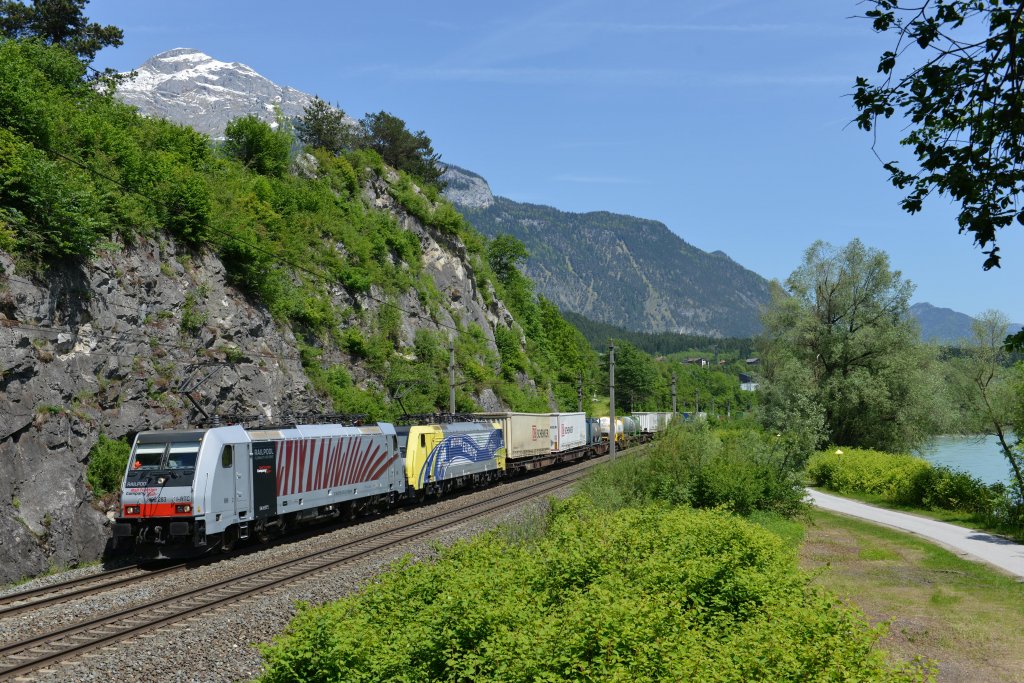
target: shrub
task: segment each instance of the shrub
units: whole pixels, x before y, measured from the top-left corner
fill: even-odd
[[[932,509],[942,509],[972,513],[991,526],[1019,534],[1022,525],[1013,521],[1021,514],[1005,486],[998,484],[990,486],[969,474],[944,467],[937,467],[920,458],[904,455],[857,449],[840,449],[842,454],[830,451],[816,453],[809,459],[807,473],[813,484],[841,493],[877,495],[889,502]]]
[[[874,450],[849,448],[815,453],[808,461],[807,472],[814,483],[841,493],[866,493],[879,495],[895,503],[906,504],[919,504],[923,499],[931,465],[923,459],[903,454],[892,454]]]
[[[601,507],[608,509],[658,502],[699,507],[726,506],[741,514],[749,514],[756,510],[769,510],[790,516],[802,508],[803,492],[794,473],[784,467],[784,457],[774,449],[768,437],[752,429],[717,434],[706,423],[682,423],[676,422],[650,447],[646,457],[620,459],[595,471],[581,486],[581,491]]]
[[[873,646],[880,634],[858,614],[808,584],[808,578],[795,568],[791,550],[774,534],[726,513],[650,507],[603,514],[579,498],[556,504],[544,536],[519,543],[497,532],[441,550],[438,562],[413,564],[401,561],[377,581],[350,598],[318,608],[303,607],[283,635],[262,650],[267,666],[261,681],[550,681],[604,680],[635,681],[689,680],[912,680],[915,672],[893,669]]]
[[[286,131],[274,129],[254,114],[232,120],[225,129],[224,152],[230,156],[239,160],[245,165],[261,175],[277,177],[283,176],[287,170],[291,145],[291,137]]]
[[[110,439],[101,434],[98,441],[89,452],[86,476],[87,481],[95,494],[100,495],[119,491],[126,469],[131,447],[126,441]]]

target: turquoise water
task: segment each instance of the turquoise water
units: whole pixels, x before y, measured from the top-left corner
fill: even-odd
[[[924,451],[920,456],[933,464],[945,466],[967,472],[987,483],[1010,482],[1010,468],[1000,449],[997,437],[993,435],[968,437],[954,436],[937,437]]]

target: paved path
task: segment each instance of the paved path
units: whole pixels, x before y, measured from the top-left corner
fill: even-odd
[[[998,536],[910,514],[885,509],[813,490],[807,489],[808,494],[814,505],[820,508],[863,519],[918,535],[948,548],[960,555],[991,564],[1019,578],[1024,579],[1024,546]]]

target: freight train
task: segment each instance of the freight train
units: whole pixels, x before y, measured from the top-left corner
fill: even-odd
[[[420,425],[398,426],[382,422],[371,424],[296,424],[248,429],[239,424],[191,430],[146,431],[136,435],[123,481],[120,513],[112,527],[114,548],[129,546],[136,557],[148,559],[186,557],[216,549],[231,550],[238,542],[253,539],[263,542],[301,524],[341,517],[352,518],[362,512],[414,502],[462,487],[487,485],[516,473],[607,453],[608,419],[586,418],[584,413],[508,413],[453,417]],[[631,437],[648,437],[668,423],[666,418],[642,433],[639,420]],[[627,435],[617,423],[617,434]]]

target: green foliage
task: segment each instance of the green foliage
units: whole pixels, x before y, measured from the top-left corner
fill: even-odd
[[[126,441],[110,439],[101,434],[98,441],[90,450],[87,462],[86,479],[95,494],[100,495],[119,491],[126,469],[131,447]]]
[[[807,472],[815,484],[842,493],[870,493],[879,495],[895,503],[912,504],[921,502],[924,495],[924,484],[932,466],[926,461],[913,456],[888,453],[866,449],[843,448],[834,450],[816,453],[808,460]]]
[[[985,430],[993,430],[999,440],[1001,451],[1012,471],[1017,494],[1024,500],[1024,363],[1018,363],[1013,367],[1008,367],[1010,355],[1002,343],[1009,325],[1006,317],[998,311],[985,311],[973,323],[973,339],[964,350],[962,357],[955,360],[963,384],[956,387],[965,398],[961,410],[973,416],[976,424],[983,425]]]
[[[440,560],[430,563],[402,562],[351,598],[318,608],[303,607],[284,634],[262,650],[267,665],[261,681],[551,681],[606,680],[625,681],[698,680],[912,680],[920,672],[900,670],[885,663],[884,653],[873,647],[881,632],[868,626],[863,617],[808,584],[808,578],[795,569],[791,552],[776,535],[724,513],[652,507],[603,514],[579,499],[556,504],[542,538],[518,544],[496,532],[440,550]]]
[[[296,133],[299,140],[311,148],[323,150],[335,155],[354,148],[358,143],[357,134],[345,121],[345,112],[341,109],[330,105],[318,97],[314,98],[305,108],[296,125]]]
[[[161,120],[143,119],[131,108],[98,94],[82,78],[82,64],[66,51],[34,43],[0,42],[0,207],[0,219],[16,237],[15,252],[41,263],[68,257],[89,258],[98,244],[111,237],[115,228],[124,235],[147,234],[164,225],[189,239],[201,239],[205,216],[201,185],[192,172],[204,169],[210,158],[207,141],[196,132]]]
[[[194,246],[204,243],[207,239],[212,210],[210,194],[206,181],[202,176],[190,170],[179,168],[172,176],[172,183],[166,192],[168,216],[166,223],[167,229],[186,243]]]
[[[803,264],[786,279],[786,291],[777,290],[763,318],[765,328],[763,361],[765,385],[776,387],[762,396],[766,427],[785,427],[780,417],[793,413],[808,434],[813,434],[821,412],[828,440],[855,446],[905,450],[919,445],[934,432],[942,394],[937,384],[938,372],[932,372],[933,353],[920,343],[917,328],[909,315],[908,301],[914,287],[889,267],[888,255],[854,240],[839,250],[819,240],[807,250]]]
[[[0,34],[9,38],[36,38],[45,44],[62,47],[86,63],[91,62],[99,51],[106,47],[118,47],[123,44],[123,30],[113,25],[103,26],[95,22],[91,22],[82,14],[88,0],[34,0],[28,4],[14,0],[1,0],[0,5]]]
[[[980,524],[1020,537],[1024,536],[1024,497],[1002,484],[987,485],[971,475],[944,467],[933,466],[925,460],[911,456],[856,449],[838,449],[833,451],[816,453],[809,461],[807,471],[813,483],[840,493],[877,495],[886,502],[921,508],[969,512]]]
[[[268,124],[253,114],[231,120],[225,129],[224,153],[236,159],[259,174],[274,177],[282,177],[288,169],[291,141],[291,137],[287,131],[281,130],[276,131]]]
[[[646,405],[647,400],[658,392],[661,378],[652,359],[627,342],[617,342],[615,356],[616,408],[621,411],[642,410]],[[603,365],[607,369],[607,356]]]
[[[18,139],[14,134],[0,128],[0,215],[13,233],[20,249],[43,260],[71,257],[89,257],[95,245],[111,230],[109,215],[104,211],[103,202],[85,173],[64,167]]]
[[[499,281],[507,285],[514,276],[514,274],[518,274],[521,263],[528,258],[529,254],[521,241],[508,234],[500,234],[487,243],[487,257],[489,265]]]
[[[644,457],[626,457],[599,468],[581,484],[581,491],[603,509],[615,509],[658,502],[707,508],[724,506],[746,516],[757,511],[769,511],[791,516],[802,509],[803,492],[791,463],[772,437],[753,429],[714,431],[704,422],[676,422],[648,450]]]
[[[409,131],[404,120],[386,112],[382,111],[377,113],[368,113],[361,121],[363,136],[361,143],[378,153],[385,163],[399,170],[404,171],[420,179],[429,185],[440,186],[443,169],[440,164],[440,155],[434,151],[430,138],[421,130],[414,133]]]
[[[208,314],[199,308],[199,298],[195,291],[188,293],[182,305],[180,324],[180,329],[183,334],[194,336],[198,335],[202,328],[206,323],[208,318]]]
[[[345,367],[338,364],[325,369],[320,363],[321,350],[300,343],[300,352],[303,368],[317,390],[330,398],[334,410],[340,413],[366,415],[368,420],[380,420],[392,417],[391,410],[380,393],[372,389],[362,390],[354,385],[351,376]]]
[[[919,168],[908,171],[895,161],[884,164],[894,187],[911,190],[901,204],[908,213],[917,213],[929,194],[947,195],[960,204],[959,232],[972,234],[976,243],[986,248],[985,270],[1000,264],[995,232],[1011,225],[1015,219],[1024,225],[1024,213],[1019,200],[1024,181],[1024,128],[1019,124],[1024,85],[1020,75],[1021,6],[1018,2],[957,0],[905,5],[895,0],[873,0],[874,8],[866,12],[875,32],[895,32],[897,44],[882,54],[877,65],[881,81],[873,84],[865,77],[857,77],[853,98],[859,127],[870,132],[877,126],[879,118],[906,117],[909,131],[900,143],[913,149]]]

